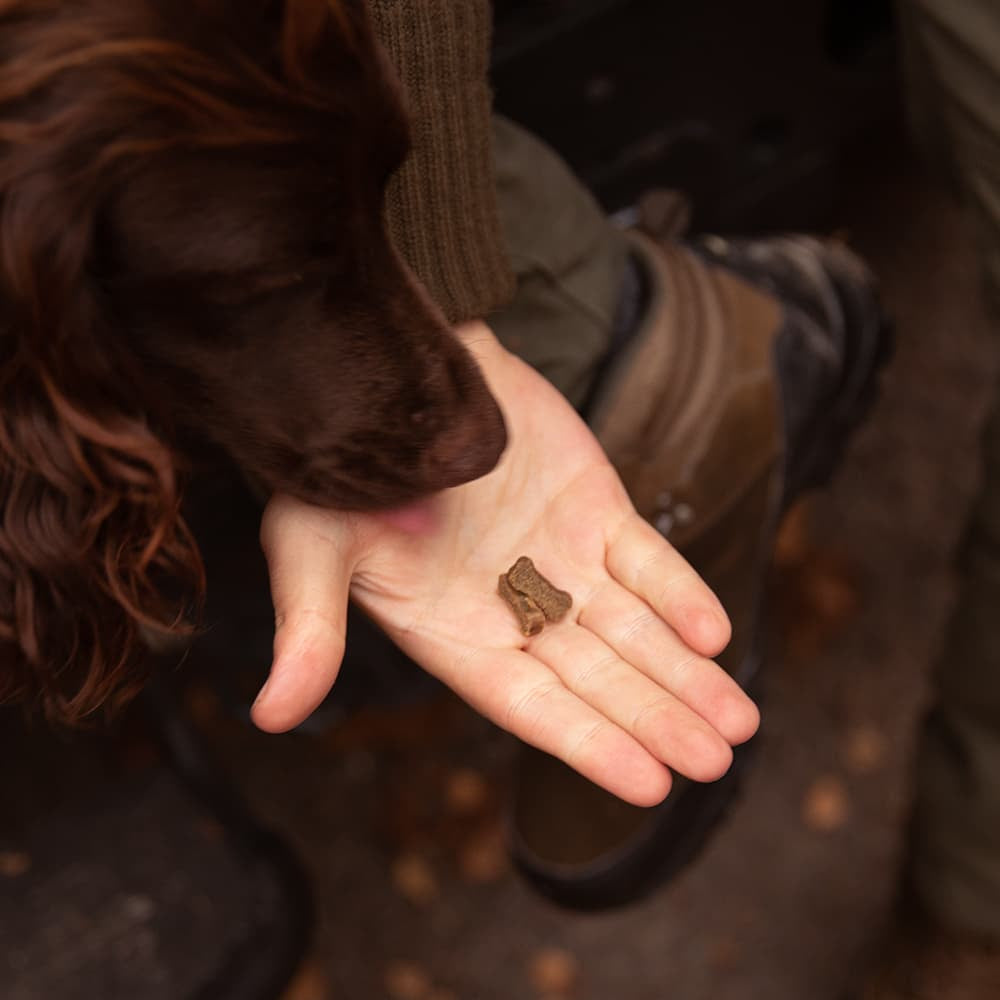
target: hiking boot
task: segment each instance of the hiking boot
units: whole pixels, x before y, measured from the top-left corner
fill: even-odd
[[[708,237],[683,244],[635,233],[629,238],[645,287],[645,309],[633,335],[610,362],[586,416],[622,478],[638,511],[678,548],[720,598],[733,623],[733,640],[718,662],[755,698],[761,657],[763,592],[781,514],[802,491],[826,481],[836,466],[845,442],[873,400],[875,376],[887,357],[888,332],[872,276],[858,258],[841,245],[799,236],[740,241]],[[509,829],[513,862],[539,890],[558,903],[577,908],[599,908],[635,900],[664,882],[692,858],[731,805],[755,744],[736,748],[732,770],[716,783],[702,785],[677,776],[666,802],[649,810],[632,806],[603,791],[554,758],[524,746],[517,766]]]

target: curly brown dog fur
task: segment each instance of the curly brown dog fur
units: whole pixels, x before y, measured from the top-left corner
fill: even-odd
[[[143,633],[182,634],[192,626],[204,584],[198,549],[180,514],[188,442],[198,439],[223,448],[262,488],[345,509],[383,509],[468,480],[491,469],[506,443],[502,417],[475,365],[390,245],[382,224],[383,188],[408,149],[407,127],[396,84],[357,1],[330,0],[0,0],[0,698],[34,701],[53,719],[76,720],[135,691],[144,657]]]

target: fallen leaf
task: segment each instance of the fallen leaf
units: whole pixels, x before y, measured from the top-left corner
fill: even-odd
[[[426,906],[436,899],[440,892],[437,879],[429,863],[422,856],[415,854],[407,854],[401,856],[393,863],[391,873],[394,886],[405,899],[418,906]]]
[[[470,815],[481,811],[487,803],[489,796],[489,787],[484,777],[477,771],[467,768],[463,768],[453,772],[448,776],[445,787],[445,800],[450,810],[457,815]]]
[[[884,763],[888,749],[888,742],[885,734],[874,725],[858,725],[847,734],[845,746],[845,755],[848,766],[857,774],[868,774],[876,770]]]
[[[817,614],[830,626],[839,626],[855,613],[859,604],[859,599],[851,568],[836,558],[829,556],[825,558],[817,558],[803,575],[803,581],[808,601]]]
[[[781,569],[774,578],[775,608],[784,637],[784,647],[791,662],[811,663],[833,639],[845,631],[861,604],[855,568],[845,558],[831,551],[813,550],[801,563]]]
[[[0,853],[0,877],[15,878],[25,874],[29,871],[32,865],[31,856],[24,852],[9,851]]]
[[[326,976],[317,963],[309,961],[300,971],[282,996],[281,1000],[329,1000],[332,996]]]
[[[428,1000],[432,989],[432,984],[429,976],[423,968],[414,962],[398,961],[391,964],[385,971],[384,984],[392,1000]]]
[[[814,781],[807,791],[802,804],[802,820],[808,829],[818,832],[832,832],[844,826],[848,819],[850,810],[849,797],[844,781],[834,776],[825,776]]]
[[[506,873],[508,861],[505,841],[500,829],[492,829],[476,835],[462,847],[459,857],[459,867],[463,877],[468,883],[485,884],[496,882]]]
[[[573,990],[579,978],[579,965],[575,956],[567,950],[558,948],[546,948],[537,952],[530,961],[529,974],[533,986],[538,993],[559,996],[565,996]]]
[[[795,566],[804,562],[813,545],[811,537],[810,516],[811,501],[807,499],[796,502],[782,519],[775,542],[774,557],[775,565],[781,567]]]

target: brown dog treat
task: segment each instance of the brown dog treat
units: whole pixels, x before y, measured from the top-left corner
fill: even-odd
[[[545,617],[542,611],[532,600],[513,589],[510,584],[506,575],[500,575],[498,582],[498,593],[508,604],[515,613],[522,632],[526,636],[533,636],[537,634],[545,627]]]
[[[525,597],[529,598],[542,612],[549,622],[560,622],[572,606],[572,598],[570,594],[556,588],[543,576],[538,572],[530,558],[522,555],[508,572],[507,578],[512,588]]]

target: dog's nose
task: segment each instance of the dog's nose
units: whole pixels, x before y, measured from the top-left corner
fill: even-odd
[[[507,440],[506,426],[501,412],[494,400],[488,399],[479,407],[474,415],[466,416],[441,431],[430,448],[424,455],[424,465],[434,489],[442,489],[460,485],[486,475],[496,466],[506,446]]]

